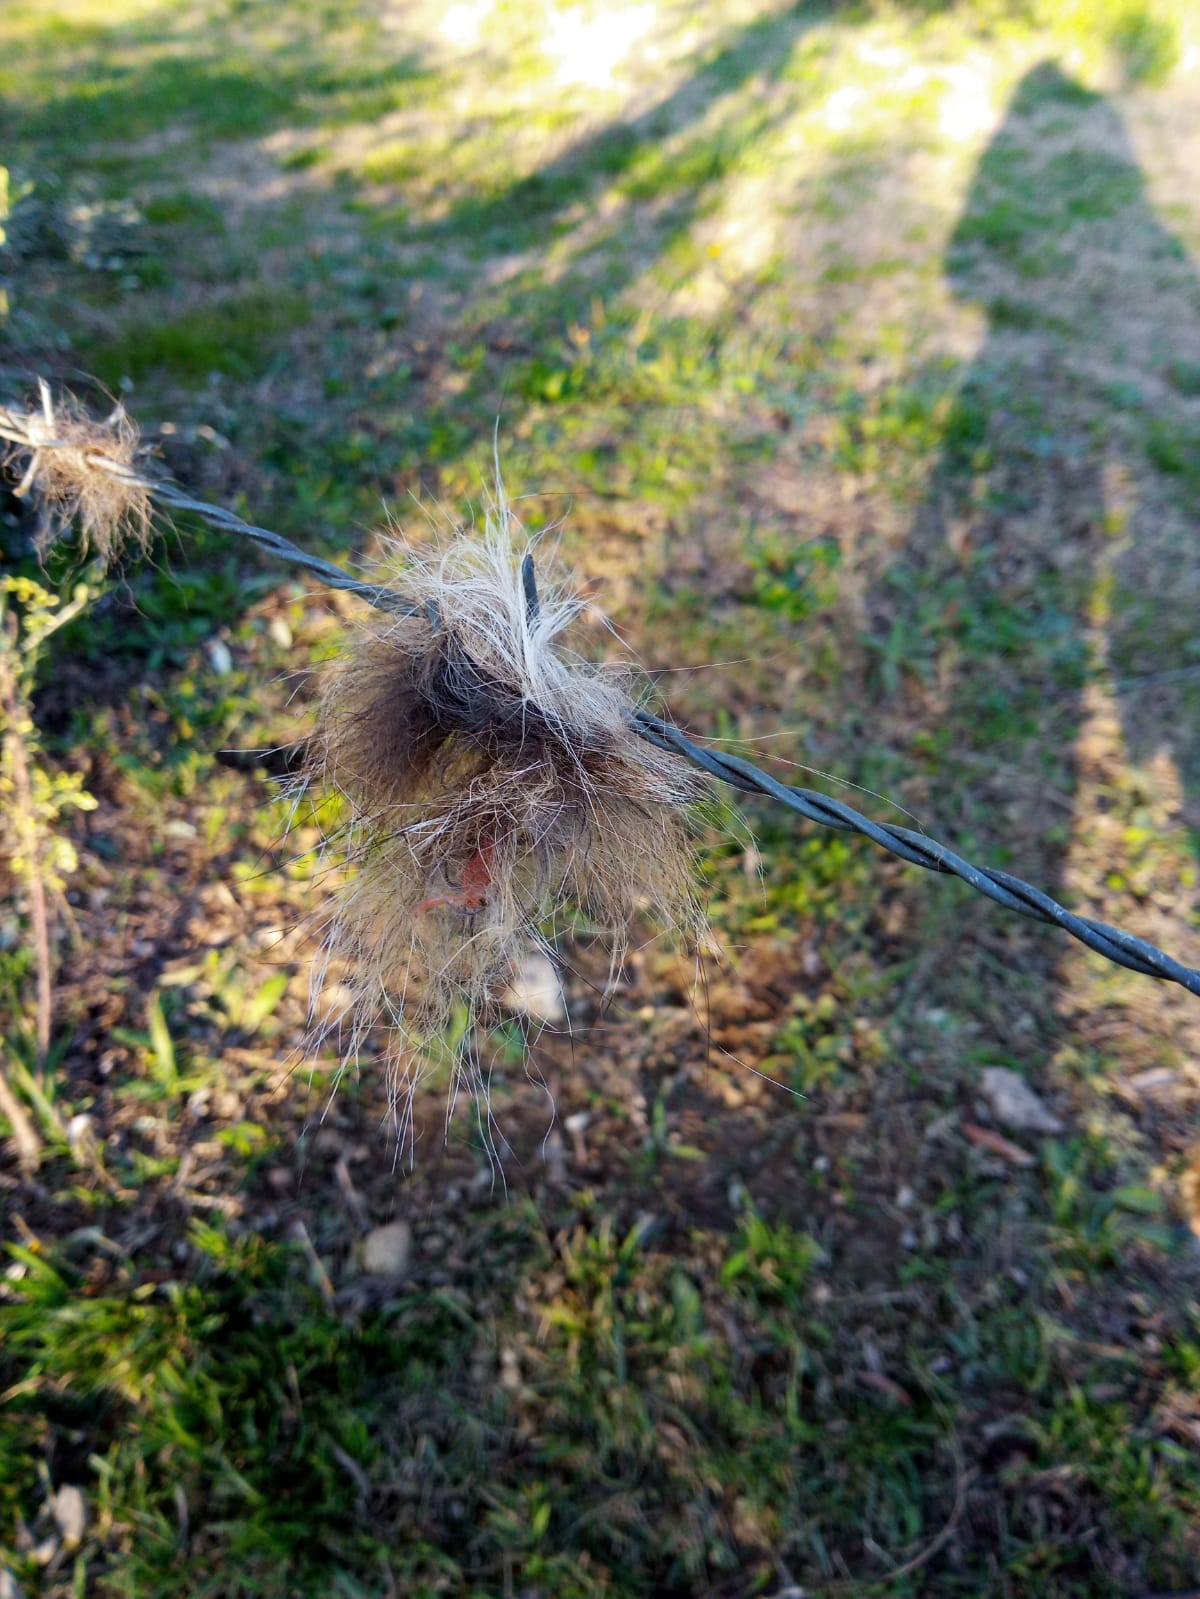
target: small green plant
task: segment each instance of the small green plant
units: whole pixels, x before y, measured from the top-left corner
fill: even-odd
[[[36,977],[36,1058],[40,1069],[51,1047],[53,966],[50,903],[62,899],[66,878],[77,866],[76,850],[59,828],[65,811],[93,809],[97,801],[83,788],[81,775],[51,770],[46,763],[32,711],[32,698],[39,659],[49,636],[84,608],[92,594],[86,583],[77,584],[68,603],[31,577],[8,575],[0,578],[0,854],[25,892],[31,926]],[[6,1080],[0,1074],[0,1107],[10,1122],[24,1162],[36,1162],[37,1140]]]
[[[1178,30],[1170,18],[1155,15],[1151,6],[1135,4],[1122,11],[1110,28],[1109,42],[1120,61],[1126,78],[1132,83],[1155,85],[1163,83],[1178,64],[1182,53]]]
[[[798,546],[778,535],[764,541],[752,557],[753,572],[752,597],[756,604],[793,622],[803,621],[831,604],[837,592],[837,574],[841,559],[841,549],[830,537],[819,537]]]
[[[722,1285],[742,1290],[754,1303],[780,1302],[793,1309],[800,1303],[813,1269],[821,1254],[819,1245],[808,1235],[797,1231],[785,1223],[772,1224],[753,1212],[748,1218],[721,1272]]]

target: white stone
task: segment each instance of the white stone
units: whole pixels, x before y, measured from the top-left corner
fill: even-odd
[[[982,1094],[997,1122],[1010,1130],[1054,1134],[1062,1133],[1064,1124],[1048,1108],[1018,1072],[1002,1067],[989,1067],[983,1071],[981,1081]]]
[[[552,961],[539,949],[530,949],[523,954],[512,980],[500,996],[500,1002],[509,1009],[552,1025],[558,1025],[566,1018],[562,986],[558,972]]]
[[[399,1278],[405,1275],[409,1264],[412,1240],[410,1227],[402,1220],[373,1229],[364,1237],[362,1248],[362,1266],[367,1275],[389,1278]]]
[[[209,658],[213,671],[218,675],[222,676],[227,675],[231,672],[233,665],[232,655],[227,645],[222,640],[214,640],[208,647]]]
[[[76,1485],[62,1485],[50,1499],[50,1509],[66,1547],[71,1550],[81,1542],[86,1525],[86,1509],[82,1492]]]

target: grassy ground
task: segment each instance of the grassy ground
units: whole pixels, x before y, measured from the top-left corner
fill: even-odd
[[[0,1167],[8,1262],[0,1304],[0,1593],[162,1596],[779,1594],[1140,1595],[1200,1584],[1200,1272],[1181,1189],[1200,1096],[1200,1010],[1188,995],[1122,972],[941,882],[752,804],[705,852],[706,893],[726,957],[703,970],[651,943],[632,958],[616,1003],[597,1015],[587,941],[564,951],[574,1035],[483,1044],[505,1148],[502,1184],[466,1109],[443,1131],[442,1090],[430,1088],[413,1172],[392,1165],[383,1077],[369,1055],[329,1101],[336,1060],[298,1061],[310,930],[329,888],[287,844],[272,784],[217,759],[303,732],[310,677],[353,609],[188,526],[53,640],[36,709],[55,766],[81,773],[99,805],[68,820],[79,857],[60,931],[53,1071],[38,1087],[22,899],[0,921],[0,1049],[48,1144],[36,1178]],[[12,3],[0,14],[0,79],[16,208],[9,227],[3,393],[37,373],[121,391],[187,485],[333,556],[369,552],[382,498],[420,533],[425,508],[478,501],[497,415],[506,479],[531,527],[565,521],[559,544],[691,726],[877,791],[867,803],[1200,962],[1200,659],[1200,73],[1184,6],[861,8],[738,0],[563,10],[533,4]],[[998,1155],[977,1137],[987,1065],[1023,1071],[1065,1129]],[[412,1228],[403,1281],[363,1273],[363,1234],[395,1218]]]

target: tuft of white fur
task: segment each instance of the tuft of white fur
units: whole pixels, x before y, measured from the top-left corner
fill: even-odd
[[[153,518],[151,492],[133,465],[139,453],[139,430],[119,404],[102,422],[89,417],[69,395],[55,402],[47,384],[39,379],[40,409],[16,416],[4,412],[0,435],[11,443],[4,464],[20,463],[25,469],[14,493],[35,501],[41,518],[37,541],[43,552],[64,537],[74,523],[78,525],[81,553],[97,555],[107,564],[130,542],[143,553],[150,542]]]

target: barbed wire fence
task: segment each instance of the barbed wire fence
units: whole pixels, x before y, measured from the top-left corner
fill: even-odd
[[[739,791],[770,799],[816,825],[860,835],[907,863],[937,873],[951,874],[1008,911],[1059,928],[1110,962],[1149,977],[1178,984],[1200,997],[1200,973],[1152,944],[1110,924],[1072,912],[1041,889],[1009,873],[972,864],[949,847],[919,832],[868,818],[844,802],[814,790],[784,783],[746,758],[703,746],[671,723],[641,707],[632,714],[635,734],[658,748],[679,755],[701,771]],[[250,523],[227,509],[193,498],[164,476],[150,474],[103,448],[103,424],[90,424],[90,442],[82,442],[78,429],[56,432],[49,392],[43,384],[41,411],[0,406],[0,437],[11,446],[10,456],[25,465],[20,489],[29,490],[38,475],[39,462],[59,451],[76,453],[81,469],[106,475],[118,491],[148,498],[161,508],[193,515],[215,528],[243,538],[274,558],[306,571],[328,587],[353,595],[374,609],[404,616],[427,614],[436,627],[437,617],[414,603],[386,583],[370,583],[307,551],[275,531]],[[537,615],[538,597],[532,559],[527,555],[521,572],[530,616]]]

